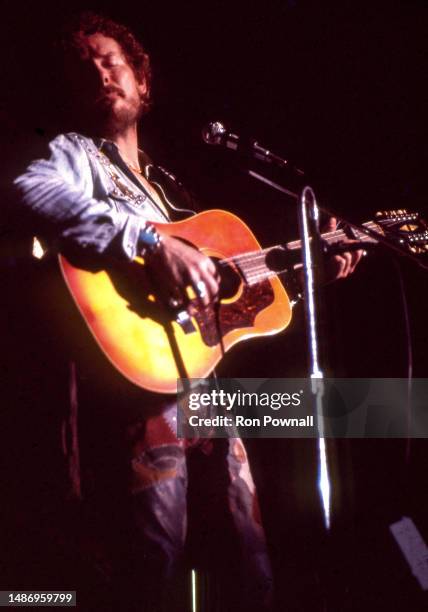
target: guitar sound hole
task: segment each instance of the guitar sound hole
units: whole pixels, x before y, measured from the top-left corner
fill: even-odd
[[[269,269],[275,272],[279,272],[287,268],[290,264],[290,254],[286,252],[281,248],[274,248],[269,251],[266,255],[266,264]]]
[[[241,284],[241,277],[236,269],[229,265],[219,265],[219,258],[211,258],[216,265],[219,272],[221,281],[220,280],[219,299],[230,299],[238,293],[239,288]]]
[[[220,259],[212,256],[211,258],[220,274],[219,300],[233,298],[238,293],[242,280],[238,271],[232,266],[223,264],[219,266]],[[184,243],[196,249],[197,247],[189,241],[181,237],[176,237]]]

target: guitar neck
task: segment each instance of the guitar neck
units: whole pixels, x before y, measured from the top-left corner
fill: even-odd
[[[276,245],[254,252],[245,253],[221,260],[221,265],[226,266],[232,263],[237,267],[247,283],[251,285],[284,273],[295,267],[288,262],[286,265],[273,266],[268,261],[269,257],[276,252],[296,252],[301,249],[301,240],[295,240],[282,245]],[[332,245],[343,241],[350,236],[342,229],[340,229],[322,234],[322,238],[327,244]],[[366,244],[375,244],[378,242],[375,237],[369,235],[360,230],[352,228],[350,231],[352,238]],[[383,235],[384,233],[380,225],[372,221],[368,221],[362,226]]]
[[[344,230],[340,229],[322,234],[322,238],[327,244],[332,245],[340,242],[350,237]],[[378,240],[372,236],[369,235],[358,229],[352,228],[350,230],[352,240],[353,239],[368,244],[377,244]],[[369,221],[361,225],[372,231],[375,231],[383,235],[383,231],[379,224],[378,224],[373,221]],[[301,249],[301,240],[297,240],[286,243],[285,248],[288,250],[296,250]]]

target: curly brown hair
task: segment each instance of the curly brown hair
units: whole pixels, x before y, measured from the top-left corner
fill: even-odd
[[[96,33],[99,33],[114,39],[119,43],[123,51],[139,82],[145,81],[147,88],[147,92],[142,99],[143,113],[147,112],[151,105],[151,80],[152,76],[149,56],[130,30],[125,26],[116,22],[109,18],[100,14],[90,11],[85,11],[72,18],[63,30],[61,38],[61,46],[66,54],[80,48],[82,41],[82,36],[89,36]]]

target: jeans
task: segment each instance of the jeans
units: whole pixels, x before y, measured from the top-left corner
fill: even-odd
[[[123,505],[128,515],[121,546],[114,548],[122,551],[116,563],[114,581],[116,586],[117,608],[143,612],[190,611],[190,568],[197,569],[198,609],[205,612],[258,611],[269,610],[272,597],[272,581],[270,565],[254,486],[244,446],[238,438],[194,440],[190,441],[177,439],[164,416],[156,416],[127,427],[126,438],[131,468],[130,474],[128,504]]]

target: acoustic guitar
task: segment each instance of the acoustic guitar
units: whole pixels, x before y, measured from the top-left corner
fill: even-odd
[[[221,210],[208,210],[183,221],[166,224],[154,224],[161,230],[193,245],[216,262],[221,275],[220,298],[218,303],[204,309],[194,300],[190,315],[186,310],[172,312],[156,295],[156,284],[150,276],[142,259],[94,272],[71,264],[63,255],[58,256],[62,273],[75,302],[98,345],[113,365],[131,382],[143,388],[160,393],[176,393],[178,377],[204,378],[211,372],[226,351],[239,342],[254,337],[275,334],[285,329],[290,323],[292,312],[290,298],[279,276],[286,279],[294,265],[301,246],[299,241],[262,249],[254,235],[244,222],[232,213]],[[428,243],[427,225],[416,214],[401,210],[378,214],[375,220],[363,225],[382,236],[392,237],[414,253],[426,252]],[[338,245],[348,234],[342,229],[322,235],[326,245]],[[377,244],[377,237],[353,230],[351,237],[365,244]]]

